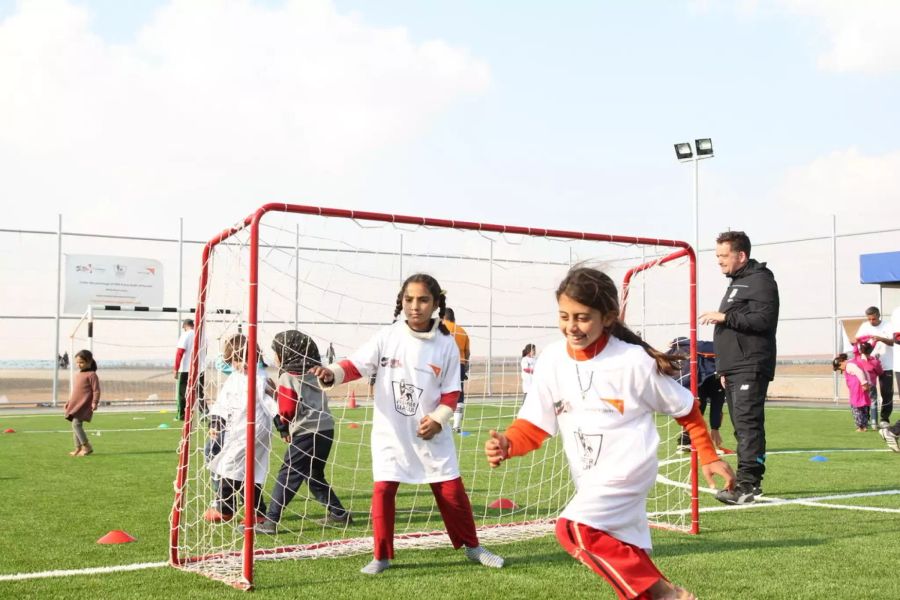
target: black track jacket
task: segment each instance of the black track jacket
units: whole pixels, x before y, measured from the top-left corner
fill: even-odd
[[[758,373],[764,375],[771,381],[774,377],[776,358],[776,332],[779,310],[779,297],[777,285],[772,272],[763,264],[751,258],[746,266],[728,277],[732,279],[718,310],[726,315],[725,322],[715,325],[714,338],[717,371],[721,376],[739,373]]]

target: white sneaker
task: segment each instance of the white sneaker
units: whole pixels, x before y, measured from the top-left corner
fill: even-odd
[[[886,429],[891,426],[890,425],[890,424],[887,420],[883,420],[878,423],[878,428],[881,429]]]
[[[486,549],[482,545],[474,548],[466,547],[465,549],[465,553],[468,559],[474,562],[478,562],[483,565],[494,568],[502,568],[504,564],[504,559],[498,555],[494,554]]]
[[[889,448],[894,452],[900,452],[900,437],[893,433],[887,428],[883,429],[879,429],[879,433],[886,443]]]

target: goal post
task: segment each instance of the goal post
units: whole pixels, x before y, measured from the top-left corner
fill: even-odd
[[[641,319],[629,321],[656,348],[689,331],[692,365],[696,364],[695,254],[688,243],[675,240],[523,227],[275,203],[264,205],[242,221],[220,232],[204,246],[197,299],[194,346],[170,522],[170,563],[247,590],[254,585],[253,571],[256,560],[342,556],[372,552],[372,527],[368,517],[372,483],[369,437],[372,413],[365,381],[344,385],[328,393],[335,423],[333,444],[325,472],[332,488],[353,516],[354,524],[321,524],[324,510],[304,485],[286,508],[276,536],[256,533],[256,486],[244,484],[242,506],[229,523],[209,523],[203,514],[216,500],[217,483],[209,472],[209,419],[197,396],[197,379],[205,367],[197,360],[208,344],[210,357],[219,352],[217,341],[239,331],[247,335],[247,365],[270,361],[272,336],[279,331],[298,328],[315,339],[323,355],[332,344],[339,357],[347,355],[390,322],[398,289],[407,275],[422,271],[436,276],[473,344],[462,431],[455,438],[461,473],[472,502],[480,539],[495,544],[551,533],[555,519],[574,492],[561,442],[551,437],[540,450],[491,470],[482,450],[489,429],[504,429],[515,418],[523,397],[520,381],[520,352],[524,344],[536,343],[539,349],[558,338],[554,290],[571,265],[582,263],[600,267],[620,284],[622,318],[626,318],[630,292],[641,289]],[[658,420],[660,475],[647,509],[656,526],[692,533],[699,532],[696,452],[689,457],[675,455],[675,442],[682,429],[670,418]],[[398,550],[447,544],[442,522],[427,486],[404,485],[398,498],[395,544]],[[247,369],[244,481],[253,482],[263,456],[256,457],[257,377],[277,378],[276,370]],[[286,446],[278,439],[265,441],[268,470],[261,489],[268,500]],[[233,306],[233,318],[212,320],[208,306]],[[207,378],[207,399],[213,402],[225,376]]]

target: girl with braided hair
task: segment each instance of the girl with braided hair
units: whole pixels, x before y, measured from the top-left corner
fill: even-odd
[[[429,484],[454,548],[464,547],[468,559],[489,567],[502,568],[503,559],[480,546],[470,501],[460,476],[455,446],[449,423],[460,392],[460,359],[457,345],[442,322],[446,307],[445,295],[436,279],[426,274],[415,274],[405,280],[397,296],[394,318],[405,317],[384,328],[347,359],[324,367],[314,367],[309,371],[317,376],[324,390],[374,373],[376,380],[371,444],[374,481],[372,516],[374,539],[374,559],[361,570],[365,574],[378,574],[388,568],[394,556],[393,541],[398,483]]]

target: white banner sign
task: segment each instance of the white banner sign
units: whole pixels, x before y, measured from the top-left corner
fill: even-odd
[[[88,255],[66,255],[65,278],[65,295],[64,314],[83,314],[89,304],[116,305],[161,306],[163,301],[163,270],[161,262],[151,259],[127,257]]]

